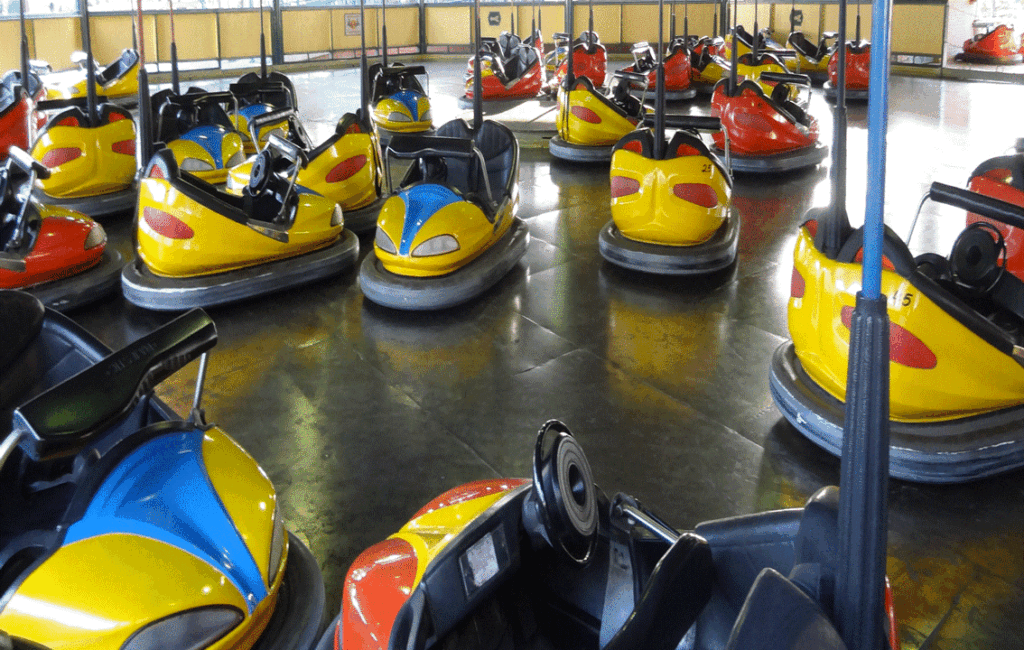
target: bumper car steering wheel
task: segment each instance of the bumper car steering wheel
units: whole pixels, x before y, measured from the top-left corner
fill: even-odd
[[[538,435],[534,453],[533,473],[534,489],[531,496],[524,503],[524,509],[535,511],[525,520],[538,519],[540,524],[538,531],[548,544],[577,564],[585,564],[590,558],[596,543],[598,522],[597,493],[591,469],[582,448],[565,425],[557,420],[551,420],[544,424]]]

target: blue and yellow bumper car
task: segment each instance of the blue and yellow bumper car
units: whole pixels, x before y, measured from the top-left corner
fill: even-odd
[[[271,151],[261,151],[253,165],[248,184],[240,197],[221,191],[178,168],[170,151],[158,151],[147,165],[140,184],[136,220],[138,258],[122,272],[122,286],[126,299],[140,306],[158,310],[179,310],[192,307],[224,304],[334,276],[353,265],[360,249],[356,234],[344,229],[341,208],[332,200],[314,193],[300,193],[296,186],[296,162],[304,158],[298,148],[272,134],[269,146],[290,158],[290,176],[277,172]]]
[[[227,92],[211,93],[198,88],[192,88],[183,94],[175,94],[168,89],[153,96],[152,101],[156,139],[172,152],[179,169],[190,173],[207,182],[218,184],[225,183],[229,169],[244,162],[244,140],[236,130],[222,104],[234,104],[233,94]]]
[[[889,475],[916,482],[952,483],[977,479],[1024,466],[1024,282],[1006,270],[1006,246],[996,227],[984,222],[971,225],[959,235],[948,257],[929,252],[915,258],[897,235],[887,230],[883,248],[882,293],[888,297],[890,402]],[[779,346],[772,360],[770,390],[779,409],[800,433],[836,456],[842,448],[851,316],[860,283],[863,229],[851,229],[845,219],[838,225],[830,221],[808,221],[800,229],[795,250],[788,318],[791,341]],[[1024,208],[957,188],[933,183],[929,197],[1015,227],[1024,226]]]
[[[504,125],[484,120],[476,130],[459,118],[440,127],[436,136],[394,136],[388,148],[386,157],[413,160],[398,190],[387,199],[380,213],[374,247],[361,266],[359,280],[364,295],[373,302],[397,309],[421,310],[445,308],[468,301],[500,281],[524,255],[529,237],[526,225],[516,216],[519,203],[519,145],[513,133]]]
[[[314,147],[291,108],[262,115],[252,122],[253,133],[258,131],[262,124],[278,122],[284,115],[288,121],[288,140],[299,146],[303,154],[296,178],[297,191],[319,194],[335,201],[342,208],[346,229],[360,234],[376,228],[377,218],[386,196],[382,192],[383,163],[377,131],[363,110],[343,115],[336,125],[334,133],[324,141]],[[249,181],[254,159],[233,168],[228,174],[226,188],[229,193],[241,196]],[[273,163],[287,173],[287,161],[278,162],[279,155]]]
[[[378,63],[369,67],[369,97],[372,110],[372,118],[378,128],[384,131],[383,135],[390,136],[390,133],[416,133],[425,134],[431,131],[433,125],[429,97],[416,75],[426,75],[424,66],[406,66],[400,63],[394,63],[386,65]]]
[[[6,435],[0,446],[0,567],[0,628],[9,634],[53,649],[138,650],[148,648],[200,648],[208,650],[311,647],[323,627],[324,589],[317,562],[297,537],[287,532],[275,489],[261,467],[222,429],[206,422],[198,399],[185,421],[152,395],[155,385],[215,345],[217,330],[202,311],[192,311],[115,353],[75,324],[22,292],[0,292],[0,319],[6,339],[0,355],[0,411]],[[196,389],[200,393],[205,366],[204,356]]]
[[[610,263],[634,270],[665,275],[692,275],[709,273],[729,267],[736,258],[740,222],[731,205],[732,174],[701,139],[696,129],[720,130],[720,122],[714,118],[673,116],[672,126],[679,128],[671,139],[657,142],[659,135],[650,129],[641,129],[628,134],[615,145],[610,172],[612,220],[600,231],[599,242],[600,254]]]

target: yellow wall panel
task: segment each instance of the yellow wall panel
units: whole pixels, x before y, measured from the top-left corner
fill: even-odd
[[[419,45],[419,7],[408,7],[388,8],[386,14],[387,19],[388,43],[389,48],[397,47],[414,46]]]
[[[510,29],[512,13],[511,4],[500,4],[494,5],[489,4],[481,6],[481,12],[480,16],[481,24],[481,30],[484,37],[498,37],[502,31],[507,31]],[[493,13],[497,13],[500,19],[500,24],[496,25],[489,24],[489,16]],[[474,19],[471,6],[468,13],[470,21]]]
[[[684,18],[688,17],[689,34],[695,36],[710,36],[714,33],[715,21],[715,6],[710,4],[692,4],[685,12],[682,5],[677,3],[675,20],[677,36],[683,36]],[[670,13],[666,13],[667,20]]]
[[[33,21],[33,29],[37,46],[32,58],[48,61],[55,71],[73,67],[69,57],[73,51],[82,49],[79,18],[61,18],[39,19]]]
[[[258,57],[260,52],[259,47],[259,36],[260,24],[258,12],[223,12],[218,17],[220,28],[220,50],[222,58],[228,59]],[[264,41],[268,59],[271,51],[271,40],[270,17],[269,13],[265,13],[263,17]]]
[[[742,4],[737,8],[738,24],[743,26],[747,32],[752,32],[754,25],[754,15],[755,13],[753,4]],[[772,14],[772,6],[767,4],[758,4],[757,11],[757,17],[758,29],[763,29],[769,27]]]
[[[331,39],[330,9],[312,9],[310,10],[290,10],[282,12],[283,37],[284,51],[287,54],[330,51],[332,46]]]
[[[816,43],[820,35],[821,5],[796,4],[795,9],[803,12],[803,25],[796,27],[810,40]],[[790,31],[790,15],[793,5],[787,4],[775,4],[773,8],[773,33],[780,42],[785,43]],[[835,27],[826,26],[824,31],[835,31]]]
[[[20,68],[20,23],[16,20],[0,22],[0,42],[8,45],[0,49],[0,71]],[[29,47],[30,54],[32,42],[30,38]],[[31,29],[27,29],[27,33],[31,34]]]
[[[893,10],[891,51],[924,54],[930,54],[938,56],[942,54],[945,6],[940,5],[894,5]]]
[[[599,36],[602,43],[616,43],[620,41],[622,14],[623,7],[616,5],[597,5],[593,6],[594,14],[594,30]],[[589,22],[589,6],[583,5],[574,7],[574,27],[575,33],[573,37],[578,37],[580,33],[588,28]]]
[[[427,6],[426,11],[426,31],[427,43],[437,45],[469,45],[472,39],[471,30],[472,9],[468,6],[464,7],[441,7]]]
[[[658,6],[631,4],[623,4],[622,9],[622,19],[621,36],[617,42],[628,44],[644,41],[656,42],[658,38],[657,28],[658,22]],[[663,37],[667,40],[669,33],[669,26],[668,9],[666,8]],[[602,40],[613,43],[617,41],[610,39],[605,39],[602,33]]]
[[[361,45],[361,35],[345,35],[347,16],[358,17],[358,8],[331,9],[331,20],[334,50],[344,50],[359,49]],[[379,30],[377,24],[377,11],[370,10],[365,13],[365,28],[366,44],[369,49],[378,47]]]
[[[217,31],[217,17],[215,13],[190,13],[176,13],[174,20],[176,48],[179,60],[184,61],[209,60],[219,58]],[[171,23],[168,13],[155,16],[159,61],[170,61]],[[254,21],[254,26],[259,24]],[[150,46],[147,38],[147,46]]]
[[[106,65],[119,57],[123,49],[133,47],[132,35],[133,21],[131,16],[92,15],[90,19],[90,27],[93,55],[97,62],[101,65]]]
[[[544,6],[538,8],[543,35],[546,43],[552,44],[552,34],[565,31],[565,16],[564,7],[560,6]],[[579,35],[579,28],[577,27],[577,33],[574,37]],[[601,35],[603,41],[605,36]]]
[[[838,5],[824,5],[824,27],[825,31],[836,31],[838,28],[838,22],[839,10]],[[870,40],[871,20],[871,14],[872,8],[870,4],[860,5],[861,11],[861,38],[865,40]],[[852,5],[847,7],[847,40],[853,40],[855,36],[857,9],[857,5]]]

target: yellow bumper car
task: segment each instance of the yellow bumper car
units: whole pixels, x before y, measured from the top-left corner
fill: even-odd
[[[1024,466],[1024,283],[1005,269],[1006,244],[993,225],[971,224],[958,237],[948,257],[928,252],[915,258],[894,232],[887,230],[883,247],[882,293],[888,297],[890,402],[889,475],[912,481],[949,483],[972,480]],[[777,350],[772,361],[770,388],[777,405],[798,431],[832,454],[841,453],[851,318],[860,281],[863,232],[843,223],[809,221],[801,226],[795,250],[788,317],[791,340]],[[1007,224],[1024,225],[1024,208],[933,182],[930,197]]]
[[[302,154],[295,146],[271,135],[270,146],[292,158],[290,178],[276,172],[271,152],[263,151],[254,163],[248,186],[240,197],[225,193],[179,169],[170,151],[158,151],[148,164],[140,185],[137,212],[137,260],[122,271],[122,288],[127,299],[137,305],[155,310],[178,310],[191,307],[224,304],[334,276],[351,266],[358,255],[358,238],[344,228],[341,210],[334,201],[316,194],[297,192],[294,169]]]
[[[650,129],[641,129],[628,134],[615,145],[610,172],[612,220],[602,229],[598,240],[601,254],[608,262],[630,269],[664,275],[694,275],[714,272],[730,266],[736,258],[740,220],[731,208],[732,174],[695,132],[699,128],[718,130],[721,122],[714,118],[681,116],[673,119],[672,125],[680,128],[669,141]]]
[[[332,135],[317,145],[313,145],[291,109],[264,114],[253,122],[253,130],[257,132],[263,123],[279,122],[283,115],[288,122],[289,141],[299,146],[303,154],[296,178],[297,191],[315,193],[335,201],[342,208],[346,229],[360,234],[375,228],[380,209],[386,197],[382,193],[383,163],[377,131],[360,109],[356,114],[346,113],[338,122]],[[248,184],[255,159],[251,159],[229,171],[225,188],[229,193],[241,196]],[[275,162],[275,166],[287,165],[287,162]]]
[[[634,130],[643,119],[646,112],[641,101],[630,94],[630,85],[634,83],[646,85],[647,75],[620,72],[613,73],[610,92],[607,96],[597,90],[587,77],[575,77],[570,73],[559,88],[557,96],[558,106],[556,119],[557,135],[549,141],[549,152],[557,158],[575,162],[598,162],[610,160],[613,146],[624,136]]]

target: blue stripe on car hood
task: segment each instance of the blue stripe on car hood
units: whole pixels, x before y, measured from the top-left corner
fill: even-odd
[[[440,209],[450,204],[461,201],[460,197],[451,190],[441,185],[426,184],[415,186],[399,192],[399,197],[405,202],[405,219],[399,251],[399,255],[408,255],[413,241],[423,224]]]
[[[243,595],[251,614],[255,607],[267,594],[261,571],[210,482],[202,456],[203,431],[195,430],[161,436],[145,443],[128,455],[106,478],[96,492],[83,517],[69,527],[64,544],[108,534],[126,534],[143,536],[174,546],[204,561],[225,575]]]

